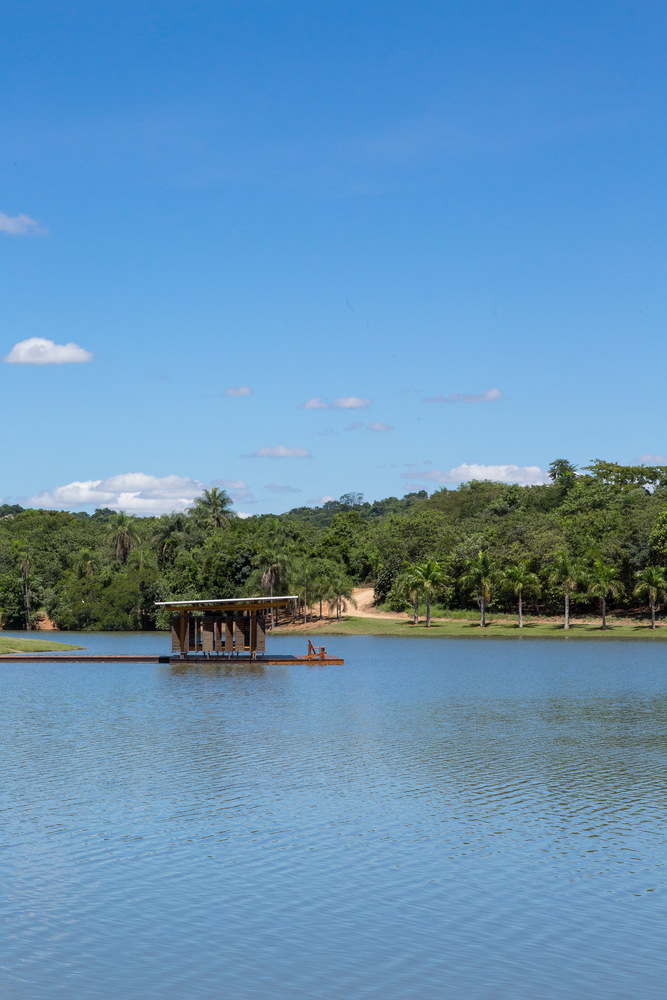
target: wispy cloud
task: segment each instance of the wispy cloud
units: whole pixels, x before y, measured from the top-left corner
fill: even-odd
[[[652,466],[663,465],[667,465],[667,457],[662,455],[645,454],[640,457],[639,462],[641,464],[654,465]]]
[[[298,447],[288,448],[282,444],[275,447],[265,447],[261,448],[249,457],[286,458],[291,458],[295,457],[302,458],[312,458],[311,454],[307,449]]]
[[[168,512],[185,510],[203,490],[205,484],[190,478],[173,475],[158,477],[141,473],[126,473],[103,480],[76,481],[50,490],[45,490],[27,500],[28,506],[58,509],[86,506],[107,507],[141,515],[154,515]]]
[[[40,226],[37,222],[26,215],[22,214],[12,217],[0,212],[0,231],[11,235],[18,236],[31,234],[36,235],[44,235],[49,231],[45,228]]]
[[[461,401],[465,403],[482,403],[500,400],[504,398],[503,393],[497,388],[493,388],[480,394],[463,394],[453,393],[448,396],[440,395],[433,397],[428,397],[425,402],[450,403],[455,403]]]
[[[274,491],[272,492],[291,493],[299,493],[303,491],[301,489],[286,485],[281,486],[274,483],[270,483],[263,487],[264,489]]]
[[[32,337],[16,344],[9,353],[2,358],[4,362],[11,364],[45,365],[50,364],[87,363],[92,361],[94,357],[92,353],[73,343],[62,345],[57,344],[53,341],[38,337]]]
[[[354,396],[350,396],[346,397],[341,397],[334,400],[332,405],[336,408],[347,409],[366,409],[370,404],[372,400]]]
[[[347,431],[357,431],[365,426],[368,431],[377,432],[386,432],[394,429],[391,425],[387,425],[381,422],[371,422],[365,425],[362,422],[356,421],[344,428]]]
[[[227,387],[224,391],[226,396],[237,397],[248,396],[252,394],[252,389],[248,386],[241,386],[239,387]]]
[[[341,397],[334,399],[331,405],[325,398],[321,397],[314,397],[302,403],[300,409],[317,410],[325,410],[331,407],[342,409],[365,409],[370,405],[371,400],[360,397],[353,396]]]
[[[212,485],[220,486],[226,489],[243,490],[248,489],[247,484],[242,480],[232,480],[221,478],[212,481]]]
[[[514,465],[485,465],[465,463],[446,472],[436,468],[426,471],[411,470],[401,474],[401,478],[413,480],[431,480],[441,484],[466,482],[472,480],[490,480],[523,485],[539,485],[549,482],[548,474],[538,466],[521,467]]]
[[[314,397],[304,402],[300,408],[304,409],[321,410],[328,409],[330,404],[322,397]]]

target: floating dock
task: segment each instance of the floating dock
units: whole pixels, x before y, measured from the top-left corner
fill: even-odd
[[[171,654],[95,654],[68,652],[13,653],[0,655],[0,662],[37,662],[44,660],[52,662],[147,663],[173,664],[180,663],[196,663],[210,665],[343,665],[344,659],[327,655],[325,646],[315,647],[308,639],[308,651],[304,656],[266,654],[266,633],[274,624],[274,612],[287,606],[296,599],[296,595],[281,596],[162,602],[155,603],[173,614],[171,629]]]
[[[69,652],[68,653],[46,652],[0,654],[0,662],[37,662],[41,661],[54,662],[89,662],[166,663],[170,662],[170,656],[144,655],[120,655],[88,654],[84,652],[78,654]]]
[[[343,665],[344,659],[324,654],[298,656],[288,655],[258,655],[254,657],[237,655],[225,656],[187,655],[183,656],[157,655],[126,655],[74,653],[40,652],[42,653],[16,653],[0,655],[0,662],[34,662],[45,661],[49,662],[148,663],[172,664],[195,663],[213,666],[276,665]]]

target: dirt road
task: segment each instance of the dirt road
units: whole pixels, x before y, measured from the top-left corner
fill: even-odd
[[[357,617],[381,619],[404,620],[410,616],[405,613],[383,612],[375,610],[374,605],[374,595],[373,588],[355,588],[353,591],[353,596],[357,603],[357,609],[350,603],[347,613],[352,616]]]

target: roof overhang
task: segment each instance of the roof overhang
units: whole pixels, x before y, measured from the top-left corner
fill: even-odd
[[[287,606],[290,601],[297,599],[298,595],[283,595],[271,597],[257,597],[226,599],[207,599],[203,600],[155,602],[156,606],[160,606],[169,611],[187,611],[206,610],[210,611],[219,610],[228,612],[232,611],[255,610],[268,610]]]

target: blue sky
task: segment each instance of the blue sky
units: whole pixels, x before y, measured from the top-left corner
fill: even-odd
[[[354,490],[372,499],[487,475],[516,482],[539,482],[550,461],[562,456],[580,465],[597,456],[626,463],[667,454],[663,416],[667,258],[665,182],[665,6],[657,3],[339,2],[29,2],[3,10],[0,118],[1,447],[0,495],[7,501],[77,510],[109,505],[145,514],[183,508],[206,485],[228,487],[241,513],[277,512]]]

